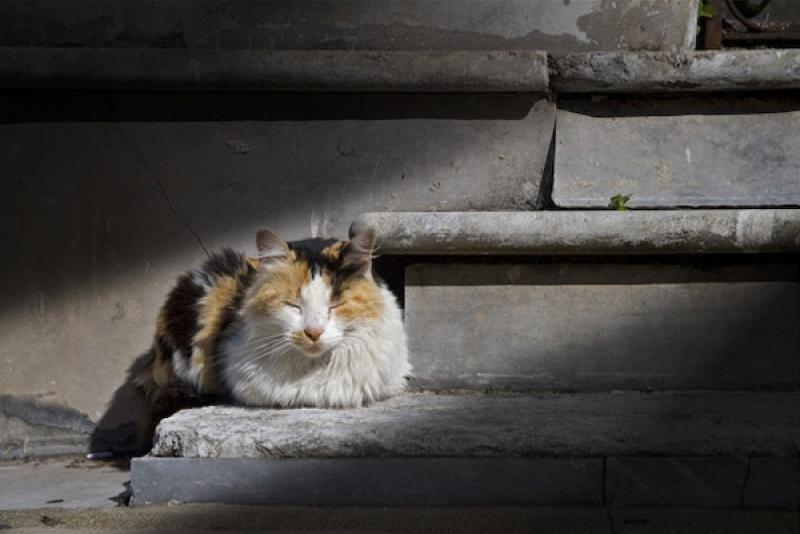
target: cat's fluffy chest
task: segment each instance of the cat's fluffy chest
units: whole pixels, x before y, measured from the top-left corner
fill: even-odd
[[[293,407],[309,406],[322,407],[352,407],[387,398],[402,392],[405,387],[405,378],[412,370],[407,358],[407,343],[400,310],[392,294],[381,286],[380,291],[384,307],[382,316],[353,328],[334,349],[316,358],[308,358],[292,350],[253,357],[252,348],[264,334],[243,316],[220,347],[223,379],[235,401],[246,405]]]

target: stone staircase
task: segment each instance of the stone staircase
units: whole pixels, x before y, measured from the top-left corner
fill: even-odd
[[[405,311],[417,391],[361,410],[261,410],[221,406],[185,411],[161,422],[151,456],[133,461],[134,505],[171,500],[246,503],[341,505],[596,504],[618,506],[796,507],[798,498],[800,295],[797,256],[800,209],[706,210],[401,213],[367,213],[355,221],[353,230],[368,224],[379,231],[381,252],[404,265]]]
[[[410,394],[359,410],[261,410],[216,406],[181,412],[160,424],[151,454],[132,463],[133,504],[170,501],[330,505],[593,504],[628,506],[796,507],[800,501],[800,265],[800,146],[798,142],[800,99],[790,91],[800,88],[800,56],[797,51],[688,54],[680,58],[648,53],[583,54],[551,58],[549,74],[530,77],[543,63],[540,55],[527,58],[534,70],[518,69],[520,56],[500,56],[517,67],[508,69],[508,90],[555,88],[556,115],[554,139],[540,188],[518,204],[548,210],[482,211],[469,184],[465,185],[471,211],[373,212],[358,217],[353,227],[376,227],[383,261],[401,274],[393,282],[402,293],[415,373]],[[630,210],[603,210],[615,194],[629,195]],[[447,74],[431,74],[439,91],[447,87]],[[491,191],[493,179],[479,181]]]
[[[182,412],[161,423],[151,455],[133,462],[134,504],[173,500],[326,505],[597,504],[612,506],[796,507],[798,502],[798,445],[800,441],[800,274],[797,257],[800,240],[800,209],[766,207],[741,209],[561,210],[530,212],[375,212],[357,218],[352,231],[368,225],[378,229],[380,253],[401,271],[416,392],[360,410],[259,410],[230,407],[212,407]],[[800,181],[791,181],[797,163],[790,163],[763,188],[755,181],[733,180],[736,188],[777,189],[783,204],[797,204]],[[643,179],[642,187],[654,186],[653,199],[684,193]],[[556,143],[555,192],[564,171]],[[762,115],[766,128],[774,126],[773,117]],[[721,204],[716,192],[708,203]]]
[[[269,52],[18,48],[0,56],[0,82],[4,87],[85,90],[297,91],[372,93],[370,105],[384,108],[383,115],[359,114],[356,129],[349,114],[322,106],[312,109],[339,123],[334,131],[318,125],[267,124],[267,137],[307,139],[337,153],[319,150],[319,168],[337,168],[344,174],[372,173],[368,201],[345,205],[344,212],[370,207],[354,224],[375,226],[384,263],[399,275],[392,281],[404,303],[415,373],[410,394],[359,410],[260,410],[215,406],[181,412],[161,423],[150,456],[132,461],[133,504],[171,501],[320,505],[597,504],[612,506],[703,506],[796,508],[800,500],[800,266],[800,136],[800,53],[795,50],[683,54],[619,52],[558,55],[513,51],[367,52],[314,50]],[[362,158],[401,138],[405,141],[386,159]],[[422,176],[423,163],[442,160],[441,175]],[[603,209],[617,195],[630,197],[620,211]],[[359,146],[335,144],[356,131]],[[440,108],[431,93],[455,98]],[[380,163],[393,169],[376,182]],[[411,166],[422,147],[436,147]]]
[[[153,317],[176,274],[204,259],[204,250],[228,246],[248,250],[256,230],[266,224],[288,238],[344,234],[351,224],[377,228],[382,269],[404,305],[415,373],[410,394],[359,410],[259,410],[219,406],[183,411],[161,423],[150,455],[132,462],[133,503],[196,502],[345,505],[568,504],[798,508],[800,488],[800,50],[692,52],[699,0],[528,2],[396,0],[390,11],[375,2],[192,2],[89,2],[84,10],[60,3],[0,2],[0,153],[15,177],[0,182],[10,220],[2,236],[8,273],[0,381],[0,458],[85,451],[91,435],[126,437],[132,407],[123,372],[151,339]]]

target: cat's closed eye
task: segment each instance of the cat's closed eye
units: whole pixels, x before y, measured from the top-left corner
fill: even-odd
[[[302,312],[302,306],[298,303],[290,301],[283,301],[283,304],[288,307],[295,309]]]

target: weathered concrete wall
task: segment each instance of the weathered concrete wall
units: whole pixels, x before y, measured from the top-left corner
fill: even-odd
[[[693,48],[698,0],[639,0],[635,2],[599,0],[553,1],[505,0],[451,0],[430,2],[425,0],[395,0],[390,3],[342,0],[249,2],[243,1],[184,2],[129,1],[114,2],[91,1],[77,2],[27,2],[13,1],[0,3],[0,16],[4,29],[0,34],[0,46],[82,46],[200,48],[255,48],[259,49],[316,48],[377,49],[391,50],[538,49],[560,52],[625,49],[670,50]]]
[[[0,125],[1,197],[4,216],[0,239],[3,251],[0,311],[0,392],[12,396],[31,395],[41,402],[68,407],[98,421],[134,358],[148,348],[158,307],[176,276],[204,259],[203,246],[212,250],[226,245],[252,252],[256,230],[268,225],[290,240],[316,235],[345,237],[350,223],[360,211],[390,209],[525,209],[534,203],[552,134],[555,111],[552,103],[529,97],[336,95],[282,98],[275,95],[202,99],[176,94],[161,102],[151,95],[87,96],[4,99],[3,117],[20,111],[27,119]],[[129,413],[121,409],[105,420],[109,424],[121,424]],[[15,441],[5,448],[19,450],[24,446]]]
[[[800,385],[800,275],[796,265],[724,265],[707,258],[705,264],[625,263],[557,263],[484,265],[454,264],[420,264],[407,268],[405,301],[410,355],[418,385],[441,389],[578,390],[651,389],[751,389],[796,388]]]

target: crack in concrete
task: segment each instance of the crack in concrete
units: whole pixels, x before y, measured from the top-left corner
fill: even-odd
[[[751,475],[752,463],[752,457],[748,455],[745,475],[741,486],[739,498],[739,506],[743,508],[745,507],[746,492],[750,479]]]
[[[143,156],[130,141],[118,124],[114,123],[114,126],[126,145],[135,155],[145,169],[155,182],[168,208],[181,223],[193,236],[206,255],[211,256],[201,237],[175,207],[161,181]]]
[[[610,507],[607,504],[605,508],[605,513],[608,523],[611,534],[617,534],[617,531],[615,523]]]

